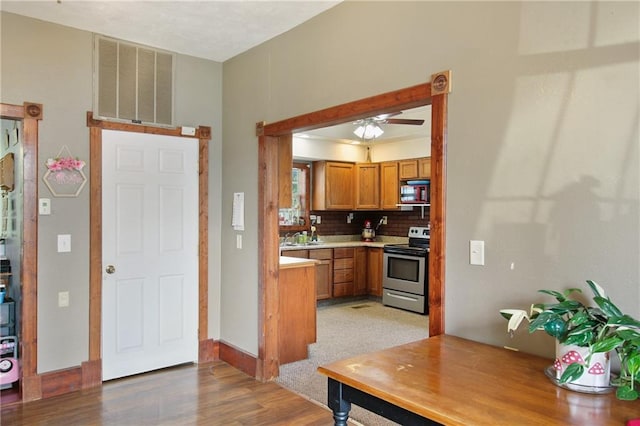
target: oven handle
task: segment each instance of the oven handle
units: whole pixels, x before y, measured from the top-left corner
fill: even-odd
[[[386,294],[390,297],[398,298],[398,299],[410,301],[418,301],[418,299],[400,295],[395,294],[387,292]]]

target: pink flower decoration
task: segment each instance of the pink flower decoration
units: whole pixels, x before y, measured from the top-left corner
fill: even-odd
[[[81,160],[70,157],[62,157],[64,158],[48,159],[46,163],[47,169],[51,171],[72,170],[81,170],[85,166],[85,162]]]
[[[554,362],[554,369],[557,371],[561,371],[562,369],[562,365],[559,359],[556,358]]]

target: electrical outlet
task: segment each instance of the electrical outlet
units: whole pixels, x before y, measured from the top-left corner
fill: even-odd
[[[387,225],[388,218],[387,216],[383,216],[382,219],[382,223],[383,225]]]
[[[316,216],[316,224],[321,224],[321,216],[317,215]]]

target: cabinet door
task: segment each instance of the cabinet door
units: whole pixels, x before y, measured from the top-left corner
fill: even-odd
[[[398,162],[399,170],[399,179],[402,180],[418,178],[419,173],[418,172],[418,163],[417,159],[412,159],[410,160],[403,160]]]
[[[332,297],[331,291],[332,289],[332,281],[333,277],[332,262],[331,260],[319,260],[320,263],[316,265],[316,288],[317,292],[316,296],[316,300],[327,299]]]
[[[382,210],[391,210],[398,209],[397,205],[399,202],[399,193],[398,162],[393,161],[391,162],[386,162],[380,163],[381,186],[380,187],[380,205]]]
[[[317,300],[332,298],[333,265],[333,249],[314,249],[309,251],[309,258],[320,260],[320,263],[316,265],[316,278]]]
[[[381,297],[382,296],[383,262],[383,248],[368,248],[367,255],[367,276],[368,294]]]
[[[313,175],[312,210],[349,210],[354,209],[354,163],[347,163],[319,161],[313,163]]]
[[[332,291],[333,297],[353,296],[354,292],[354,247],[349,247],[347,248],[338,248],[334,249],[333,271],[333,284]]]
[[[427,158],[422,158],[418,160],[419,176],[419,178],[425,178],[430,179],[431,175],[431,157],[425,157]]]
[[[354,270],[354,295],[363,295],[367,294],[367,247],[358,247],[355,249]]]
[[[378,163],[364,163],[355,165],[355,209],[380,209],[380,171]]]

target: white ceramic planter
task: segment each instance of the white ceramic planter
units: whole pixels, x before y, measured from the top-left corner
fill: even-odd
[[[565,385],[570,389],[572,384],[577,385],[576,388],[583,387],[605,388],[610,386],[610,357],[609,353],[599,353],[593,354],[588,366],[585,361],[589,353],[589,348],[572,345],[565,345],[556,341],[556,358],[554,364],[557,379],[559,380],[566,368],[575,362],[578,362],[586,366],[582,376]]]

